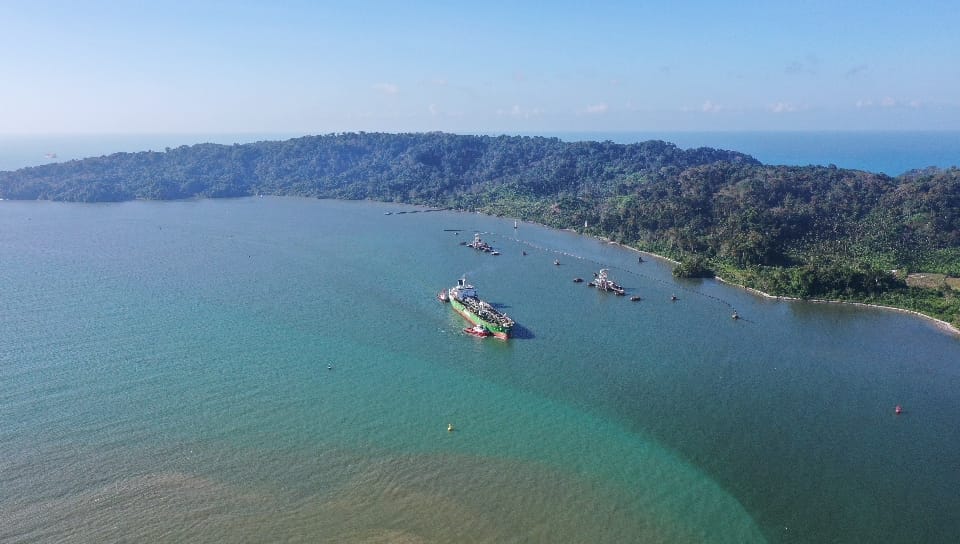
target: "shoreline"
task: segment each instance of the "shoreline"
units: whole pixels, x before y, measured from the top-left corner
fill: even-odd
[[[940,319],[930,316],[914,310],[884,305],[863,302],[823,299],[804,299],[796,297],[773,295],[756,289],[732,282],[726,280],[719,276],[715,276],[715,279],[727,285],[740,288],[747,291],[764,298],[787,301],[806,302],[821,304],[837,304],[857,306],[904,313],[919,317],[930,322],[943,332],[960,337],[960,330],[949,323]]]
[[[932,323],[935,327],[943,332],[960,338],[960,329],[945,321],[914,310],[864,302],[823,299],[808,299],[770,294],[751,287],[726,280],[716,274],[713,278],[729,286],[739,288],[764,298],[787,301],[806,302],[821,304],[840,304],[865,307],[904,313],[919,317]],[[681,263],[670,258],[647,251],[635,248],[601,237],[596,237],[597,239],[607,243],[617,245],[635,252],[677,265]]]

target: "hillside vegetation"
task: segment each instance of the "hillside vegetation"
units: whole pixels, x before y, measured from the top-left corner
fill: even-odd
[[[440,133],[412,134],[347,133],[238,145],[200,144],[157,152],[123,153],[0,173],[0,198],[105,201],[245,196],[263,194],[382,200],[472,210],[529,220],[605,238],[680,260],[677,276],[706,276],[718,273],[727,279],[777,295],[872,302],[916,310],[960,326],[960,301],[947,280],[931,286],[905,281],[909,272],[939,273],[949,278],[960,276],[960,169],[921,169],[898,177],[826,166],[791,167],[764,165],[742,153],[705,148],[684,150],[661,140],[625,145],[608,142],[563,142],[555,138],[467,136]]]

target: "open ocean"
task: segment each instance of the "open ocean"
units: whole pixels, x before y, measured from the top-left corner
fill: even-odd
[[[925,319],[895,311],[846,305],[778,301],[710,280],[674,280],[668,263],[595,239],[502,218],[381,203],[268,197],[260,198],[90,204],[0,201],[0,543],[66,542],[642,543],[953,543],[960,537],[960,338]],[[509,342],[463,335],[464,321],[434,295],[463,276],[519,324]],[[602,268],[641,300],[636,303],[571,282]],[[459,245],[478,232],[502,252],[498,257]]]

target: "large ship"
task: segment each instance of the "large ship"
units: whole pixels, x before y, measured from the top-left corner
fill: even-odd
[[[506,340],[509,336],[514,323],[512,319],[478,297],[474,286],[467,284],[465,278],[461,278],[456,285],[440,294],[439,299],[448,301],[455,310],[474,325],[482,327],[498,338]]]
[[[479,233],[475,233],[474,240],[466,245],[478,251],[484,252],[488,253],[495,252],[494,248],[489,244],[481,239]]]
[[[612,280],[607,277],[607,269],[601,269],[598,273],[594,273],[595,279],[587,285],[595,287],[601,290],[613,292],[622,297],[625,293],[624,288]]]

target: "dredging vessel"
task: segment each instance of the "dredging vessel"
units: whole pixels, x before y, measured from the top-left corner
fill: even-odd
[[[622,297],[625,293],[624,288],[612,280],[608,278],[607,274],[608,270],[606,269],[601,269],[598,273],[594,273],[595,279],[587,285],[600,289],[600,290],[613,292]]]
[[[479,233],[475,233],[474,240],[466,245],[478,251],[489,253],[494,252],[494,248],[489,244],[481,239]]]
[[[466,282],[466,278],[460,278],[456,285],[441,293],[438,298],[443,301],[449,302],[453,309],[474,325],[484,328],[497,338],[504,340],[508,339],[514,323],[512,319],[492,306],[487,302],[479,298],[474,287]]]

